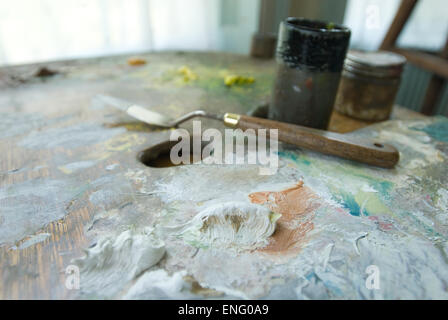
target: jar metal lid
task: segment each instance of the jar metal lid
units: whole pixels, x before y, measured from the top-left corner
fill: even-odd
[[[384,51],[367,52],[355,50],[350,50],[347,54],[344,65],[344,69],[347,71],[364,75],[383,78],[388,77],[400,77],[403,67],[406,62],[406,58],[403,56],[392,52]]]

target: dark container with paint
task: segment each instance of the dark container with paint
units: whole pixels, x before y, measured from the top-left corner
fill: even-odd
[[[302,18],[288,18],[280,24],[279,34],[276,51],[277,71],[268,115],[270,119],[321,129],[326,129],[332,112],[338,88],[342,70],[350,39],[350,30],[343,26],[330,23]]]

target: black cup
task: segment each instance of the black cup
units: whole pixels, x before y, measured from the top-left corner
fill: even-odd
[[[350,37],[350,29],[336,24],[302,18],[288,18],[281,23],[276,51],[277,73],[268,114],[270,119],[321,129],[326,129],[332,112]]]

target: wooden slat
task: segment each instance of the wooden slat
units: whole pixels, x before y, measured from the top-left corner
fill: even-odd
[[[428,86],[428,87],[423,104],[421,112],[426,115],[430,115],[434,114],[437,103],[441,96],[443,88],[447,80],[438,75],[433,75]],[[439,56],[446,61],[448,58],[448,36],[444,47],[440,53]]]
[[[445,83],[445,78],[435,75],[431,79],[428,86],[422,106],[421,112],[426,115],[430,115],[434,114],[435,110]]]
[[[412,13],[418,0],[402,0],[402,1],[395,17],[379,49],[386,50],[393,48],[402,30],[408,19]]]
[[[389,50],[400,54],[406,57],[409,63],[413,64],[418,67],[422,68],[430,72],[445,78],[448,78],[448,61],[440,57],[433,55],[413,50],[409,50],[397,48],[389,48]]]

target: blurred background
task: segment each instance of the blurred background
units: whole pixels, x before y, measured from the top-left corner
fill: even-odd
[[[31,0],[0,1],[0,66],[98,56],[166,50],[222,51],[248,55],[253,34],[258,31],[276,33],[281,20],[289,16],[296,16],[319,19],[347,25],[352,31],[351,48],[377,51],[400,4],[400,0],[242,0]],[[444,0],[420,0],[396,43],[399,47],[423,50],[429,52],[438,52],[444,47],[448,28],[448,3]],[[408,108],[419,111],[425,92],[432,75],[428,72],[408,64],[403,75],[402,83],[396,102]],[[435,110],[437,114],[448,115],[448,91],[446,84]]]

